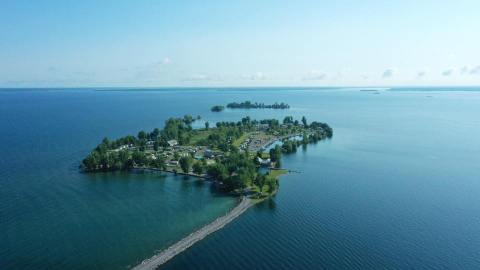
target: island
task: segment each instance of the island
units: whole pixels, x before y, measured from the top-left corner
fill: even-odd
[[[227,108],[234,109],[289,109],[290,107],[289,105],[283,102],[279,103],[275,102],[274,104],[267,104],[248,101],[243,101],[245,102],[239,102],[241,103],[234,102],[227,104]]]
[[[212,107],[211,110],[213,112],[220,112],[224,110],[225,108],[225,107],[220,105],[216,105]]]
[[[291,106],[283,102],[280,103],[276,102],[273,104],[267,104],[248,101],[244,101],[244,102],[237,103],[239,102],[234,102],[228,103],[226,107],[230,109],[289,109]],[[211,111],[215,112],[219,112],[224,111],[225,107],[221,105],[216,105],[211,108]]]
[[[333,130],[328,124],[316,121],[308,123],[305,116],[299,121],[290,116],[285,117],[282,122],[276,119],[253,120],[246,116],[237,122],[217,122],[213,128],[207,121],[204,127],[195,129],[191,126],[198,118],[187,115],[182,118],[169,118],[165,123],[163,130],[156,128],[149,132],[141,131],[135,136],[130,135],[114,140],[104,138],[81,163],[80,167],[83,172],[90,173],[110,171],[152,170],[196,177],[213,182],[214,187],[227,194],[238,197],[238,204],[225,215],[197,230],[161,252],[142,262],[133,269],[155,269],[175,256],[210,234],[220,229],[247,210],[252,205],[273,196],[279,189],[279,176],[290,171],[281,167],[281,155],[295,153],[298,147],[305,147],[309,144],[333,137]]]

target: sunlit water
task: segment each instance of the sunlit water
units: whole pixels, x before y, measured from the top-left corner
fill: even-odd
[[[209,121],[238,120],[244,116],[260,119],[290,115],[328,123],[334,128],[334,137],[283,158],[282,166],[301,172],[282,176],[280,191],[275,198],[252,208],[225,228],[197,244],[165,265],[167,269],[479,269],[480,262],[480,92],[469,89],[398,91],[362,92],[357,89],[274,89],[226,90],[210,89],[143,91],[70,90],[0,91],[0,269],[126,269],[181,238],[191,231],[221,215],[234,205],[234,199],[212,192],[209,184],[192,179],[154,173],[80,175],[77,169],[80,159],[105,136],[113,138],[160,126],[169,116],[198,115]],[[227,110],[221,113],[210,113],[210,106],[248,99],[260,102],[288,102],[292,107],[288,110]]]

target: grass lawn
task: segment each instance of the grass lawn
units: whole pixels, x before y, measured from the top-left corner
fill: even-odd
[[[276,178],[284,174],[288,173],[288,170],[282,169],[280,170],[271,170],[269,171],[269,175]]]
[[[189,144],[191,145],[195,145],[200,141],[208,138],[208,137],[212,132],[212,130],[207,130],[203,129],[201,130],[197,130],[191,138]]]
[[[247,138],[250,133],[246,132],[247,133],[244,133],[241,137],[237,139],[232,143],[235,147],[239,147]]]
[[[262,152],[262,159],[266,159],[270,158],[270,154],[267,152]]]

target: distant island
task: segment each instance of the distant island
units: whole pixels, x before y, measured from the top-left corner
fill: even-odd
[[[211,109],[212,112],[220,112],[224,110],[225,108],[225,107],[220,105],[216,105],[217,106],[213,106]]]
[[[239,102],[234,102],[228,103],[226,107],[230,109],[289,109],[290,107],[289,105],[283,102],[279,103],[275,102],[274,104],[267,104],[248,101],[244,101],[244,102],[237,103]],[[216,105],[211,108],[211,110],[215,112],[219,112],[223,111],[225,107],[221,105]]]
[[[275,102],[274,104],[267,105],[263,103],[256,103],[258,102],[253,103],[250,101],[246,101],[240,103],[234,102],[227,104],[227,108],[236,109],[288,109],[291,107],[287,104],[282,102],[280,103]]]
[[[166,121],[163,131],[157,128],[150,132],[141,131],[135,136],[130,135],[114,140],[106,138],[82,161],[80,168],[85,172],[96,172],[138,169],[164,171],[212,180],[216,188],[222,191],[239,197],[239,203],[225,215],[193,232],[164,250],[143,261],[132,269],[136,270],[155,269],[202,239],[220,229],[246,211],[250,206],[276,194],[279,187],[279,176],[289,171],[281,168],[280,161],[282,154],[295,153],[298,147],[332,137],[333,131],[326,123],[316,122],[308,123],[305,116],[299,121],[290,116],[285,117],[282,123],[275,119],[253,120],[246,116],[237,122],[218,122],[211,128],[209,122],[205,122],[205,128],[193,129],[191,124],[198,119],[186,114],[183,118],[171,118]],[[272,144],[282,140],[282,145],[277,145],[266,151]],[[261,173],[260,166],[268,169],[266,173]]]

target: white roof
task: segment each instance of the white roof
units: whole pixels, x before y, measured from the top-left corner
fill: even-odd
[[[171,146],[177,145],[178,144],[177,140],[170,140],[166,142]]]

